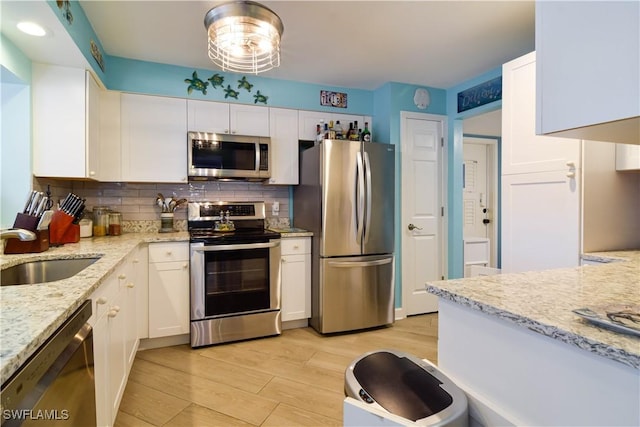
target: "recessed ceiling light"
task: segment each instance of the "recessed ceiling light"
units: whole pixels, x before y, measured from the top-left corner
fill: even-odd
[[[45,29],[39,25],[33,22],[24,21],[17,24],[17,28],[23,32],[30,35],[35,36],[41,37],[46,35]]]

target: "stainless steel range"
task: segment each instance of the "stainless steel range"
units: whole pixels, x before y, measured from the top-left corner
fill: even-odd
[[[265,230],[265,202],[217,202],[201,201],[188,203],[188,223],[190,235],[190,247],[191,347],[198,347],[225,342],[281,334],[280,298],[281,290],[280,264],[281,260],[280,234]]]

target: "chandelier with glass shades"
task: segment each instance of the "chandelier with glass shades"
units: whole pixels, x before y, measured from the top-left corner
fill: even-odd
[[[208,33],[208,54],[211,60],[224,71],[257,74],[271,69],[280,65],[280,42],[284,28],[281,19],[270,9],[256,2],[250,1],[234,1],[217,6],[209,10],[205,16],[204,22]]]

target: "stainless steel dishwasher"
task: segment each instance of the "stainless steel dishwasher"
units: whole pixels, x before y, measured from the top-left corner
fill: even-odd
[[[96,426],[96,413],[92,327],[87,322],[92,314],[91,301],[88,300],[66,320],[64,324],[33,354],[17,372],[2,385],[1,396],[2,408],[1,427],[20,426]]]

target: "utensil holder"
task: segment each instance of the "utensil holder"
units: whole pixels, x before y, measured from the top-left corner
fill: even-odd
[[[168,213],[165,212],[160,214],[161,218],[161,227],[159,231],[159,232],[163,233],[168,232],[173,232],[174,230],[174,214],[170,212]]]
[[[22,241],[17,238],[12,238],[8,239],[4,250],[4,254],[12,254],[35,253],[43,252],[49,250],[49,230],[47,229],[33,232],[36,234],[36,239],[32,241]]]
[[[80,239],[80,226],[77,224],[73,224],[74,217],[65,213],[65,212],[59,210],[54,212],[49,226],[50,236],[50,244],[57,245],[68,243],[77,243]]]

